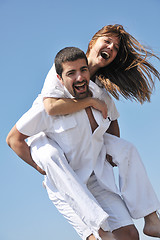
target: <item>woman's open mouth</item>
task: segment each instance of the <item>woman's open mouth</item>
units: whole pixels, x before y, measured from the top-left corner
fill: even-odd
[[[104,58],[106,60],[110,57],[108,53],[104,51],[102,51],[101,54],[102,58]]]

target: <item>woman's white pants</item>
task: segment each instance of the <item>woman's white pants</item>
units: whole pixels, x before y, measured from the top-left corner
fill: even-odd
[[[82,239],[86,239],[91,234],[100,239],[98,233],[100,227],[106,231],[110,230],[112,231],[121,227],[129,225],[133,223],[131,218],[141,218],[159,209],[160,208],[160,204],[149,180],[145,170],[144,166],[136,149],[133,145],[126,141],[111,135],[105,133],[105,144],[107,151],[107,153],[113,156],[113,160],[117,165],[119,169],[119,185],[120,195],[116,192],[112,191],[112,187],[108,182],[104,188],[94,174],[90,177],[86,185],[82,183],[68,163],[61,149],[55,142],[47,138],[43,133],[30,142],[31,153],[34,160],[46,173],[46,175],[44,183],[48,193],[49,197],[62,215],[70,222]]]

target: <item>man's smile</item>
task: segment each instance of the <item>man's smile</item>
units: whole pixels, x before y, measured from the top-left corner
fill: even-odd
[[[87,81],[81,81],[83,82],[78,82],[73,84],[73,88],[78,92],[80,93],[83,92],[81,93],[86,92],[87,88],[86,89],[87,85]]]

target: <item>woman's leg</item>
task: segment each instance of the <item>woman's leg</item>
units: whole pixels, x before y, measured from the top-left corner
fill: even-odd
[[[158,237],[160,236],[160,220],[157,216],[156,212],[160,207],[160,203],[157,197],[148,177],[144,166],[137,150],[132,144],[122,139],[116,137],[106,133],[105,138],[105,144],[107,149],[107,153],[113,157],[113,162],[118,166],[119,172],[119,183],[120,191],[124,201],[127,206],[132,217],[136,219],[144,217],[145,222],[144,229],[144,233],[149,236]]]
[[[154,212],[144,217],[145,223],[144,229],[143,230],[144,234],[148,235],[149,236],[156,237],[160,238],[160,221],[159,217],[156,212]]]
[[[102,187],[100,185],[97,180],[95,175],[92,175],[88,181],[87,186],[90,191],[97,200],[100,205],[104,210],[104,211],[108,213],[109,217],[108,218],[108,223],[111,230],[114,234],[117,240],[139,240],[139,237],[138,232],[135,226],[134,225],[130,215],[126,206],[121,197],[117,194],[110,191],[108,191]],[[101,227],[104,231],[105,233],[105,225],[104,223]]]
[[[116,236],[118,240],[139,240],[139,234],[135,226],[134,225],[130,225],[128,226],[122,227],[113,231],[114,235]]]
[[[62,151],[58,145],[53,141],[48,138],[43,134],[37,138],[36,138],[30,143],[31,153],[34,160],[46,173],[48,179],[51,185],[57,189],[57,190],[69,205],[92,231],[93,232],[97,231],[100,227],[102,222],[107,219],[108,215],[99,205],[96,200],[85,185],[80,180],[68,163]]]
[[[69,205],[61,195],[50,183],[48,178],[46,176],[45,186],[48,193],[49,198],[58,210],[67,220],[73,227],[79,235],[83,240],[98,240],[96,239],[103,240],[117,240],[111,232],[104,232],[101,228],[99,231],[92,233],[92,231],[83,221],[77,214]]]

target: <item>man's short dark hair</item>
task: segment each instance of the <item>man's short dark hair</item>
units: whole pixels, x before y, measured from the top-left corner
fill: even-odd
[[[88,66],[88,61],[86,56],[84,52],[80,49],[75,47],[67,47],[65,48],[64,48],[58,52],[55,58],[55,66],[57,74],[61,77],[62,77],[63,67],[62,68],[62,63],[68,62],[70,61],[74,61],[80,59],[85,59]]]

